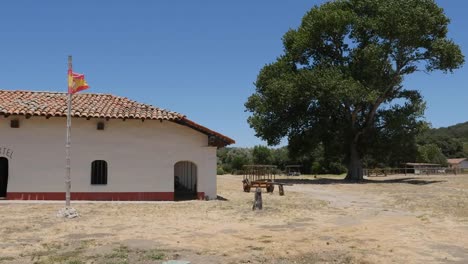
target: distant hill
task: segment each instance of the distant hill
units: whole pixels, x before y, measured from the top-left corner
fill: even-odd
[[[434,129],[431,129],[431,133],[435,135],[440,135],[445,136],[445,135],[453,138],[457,138],[462,140],[468,142],[468,122],[464,122],[466,123],[462,123],[447,127],[438,128]]]
[[[450,138],[448,139],[458,140],[462,142],[463,144],[464,150],[467,154],[468,152],[468,122],[464,122],[466,123],[462,123],[447,127],[432,129],[428,132],[429,135],[434,138],[445,139]]]

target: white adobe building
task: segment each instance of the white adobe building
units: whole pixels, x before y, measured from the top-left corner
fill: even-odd
[[[456,158],[454,159],[447,159],[448,165],[449,163],[449,168],[453,169],[457,172],[459,172],[468,171],[468,159],[464,158]]]
[[[232,139],[189,120],[184,115],[133,101],[126,98],[105,94],[80,93],[73,95],[72,114],[72,143],[71,154],[72,200],[152,200],[213,199],[217,198],[216,177],[216,149],[234,143]],[[0,90],[0,184],[0,198],[18,200],[65,200],[65,163],[66,93]]]

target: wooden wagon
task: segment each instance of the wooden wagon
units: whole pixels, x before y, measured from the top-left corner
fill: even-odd
[[[276,170],[276,166],[270,165],[246,165],[242,168],[244,169],[243,181],[242,179],[243,185],[243,190],[246,192],[250,192],[251,188],[265,188],[267,192],[273,192],[274,190]]]

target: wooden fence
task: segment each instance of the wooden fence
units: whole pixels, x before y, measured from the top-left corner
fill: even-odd
[[[382,168],[364,169],[364,176],[371,177],[384,177],[390,175],[394,175],[401,174],[406,175],[410,174],[417,175],[449,175],[468,174],[468,170],[447,168],[448,167],[422,167],[420,168]]]

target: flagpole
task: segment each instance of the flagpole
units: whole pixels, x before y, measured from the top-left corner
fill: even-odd
[[[66,175],[65,179],[66,195],[65,194],[66,202],[66,208],[70,207],[71,193],[70,195],[71,189],[71,160],[70,156],[71,140],[71,114],[72,98],[72,94],[69,89],[71,88],[69,87],[68,86],[67,93],[67,121],[66,144]],[[68,68],[69,72],[72,71],[72,56],[68,56]]]

